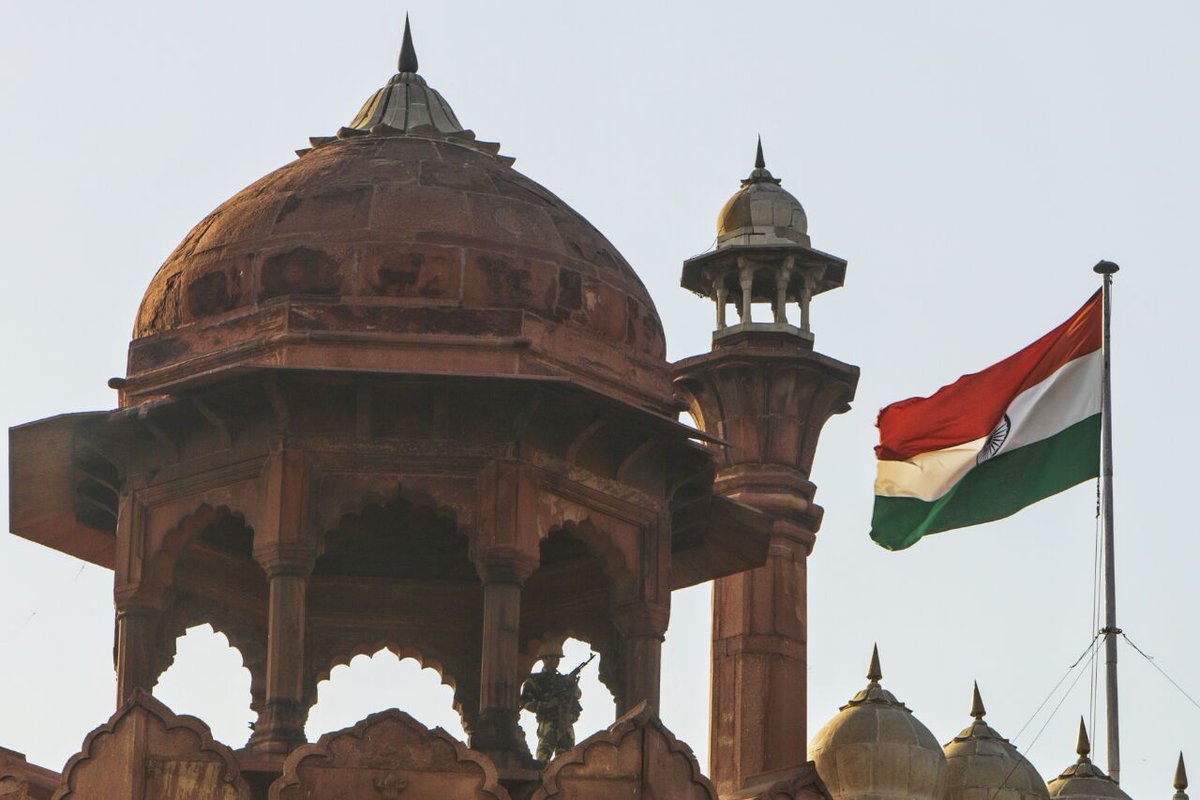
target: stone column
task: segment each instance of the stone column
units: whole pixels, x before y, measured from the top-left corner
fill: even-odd
[[[160,613],[158,609],[147,605],[119,604],[117,609],[115,651],[117,679],[117,706],[119,707],[132,698],[138,689],[150,693],[159,676],[155,663],[159,660],[156,650]]]
[[[766,563],[757,569],[717,580],[714,587],[710,775],[721,796],[740,791],[765,774],[806,768],[806,563],[824,512],[813,501],[816,488],[809,477],[821,429],[830,416],[847,411],[858,379],[858,369],[813,352],[810,342],[797,336],[761,335],[752,330],[714,341],[714,351],[675,364],[676,384],[696,419],[704,421],[707,432],[729,443],[714,447],[718,467],[713,486],[717,493],[760,510],[772,518],[772,538]]]
[[[306,593],[308,577],[313,569],[313,559],[308,555],[276,554],[263,563],[269,581],[269,613],[266,672],[266,699],[248,746],[259,753],[285,754],[306,741],[304,726],[307,715],[304,680],[307,655],[306,642]]]
[[[794,256],[787,256],[782,267],[776,276],[776,299],[774,307],[775,322],[779,324],[787,324],[786,312],[787,290],[789,285],[794,262]]]
[[[669,610],[651,606],[643,606],[637,608],[618,611],[614,619],[621,634],[622,650],[620,685],[617,701],[617,716],[623,715],[644,701],[657,713],[660,697],[661,669],[661,649],[669,618]]]
[[[750,265],[742,263],[742,259],[739,259],[739,281],[742,292],[741,303],[739,310],[740,314],[740,321],[743,323],[748,323],[752,321],[752,301],[753,269]]]
[[[507,551],[500,553],[484,553],[477,558],[477,568],[483,584],[482,641],[480,672],[480,710],[471,738],[471,747],[486,752],[502,767],[531,766],[532,758],[519,724],[521,676],[519,670],[519,635],[522,587],[535,568],[537,563],[523,554]]]
[[[802,765],[807,761],[806,744],[807,548],[794,537],[774,535],[765,566],[715,581],[714,588],[711,759],[714,781],[722,794],[739,790],[748,778],[768,772]]]

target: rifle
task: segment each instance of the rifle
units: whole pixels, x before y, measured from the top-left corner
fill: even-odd
[[[596,653],[592,652],[588,659],[575,667],[567,676],[577,683],[581,672],[581,671],[597,657]]]

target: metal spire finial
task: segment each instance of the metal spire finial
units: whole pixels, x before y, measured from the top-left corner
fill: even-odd
[[[1174,788],[1179,792],[1184,792],[1188,786],[1185,765],[1182,752],[1180,752],[1174,779]]]
[[[755,165],[755,169],[765,169],[765,162],[762,145],[761,136],[760,134],[758,137],[756,157]]]
[[[401,51],[398,60],[398,68],[401,73],[416,73],[418,70],[418,61],[412,39],[408,15],[406,14],[405,26]]]
[[[874,646],[867,676],[868,680],[874,683],[878,683],[882,677],[877,643]]]
[[[1081,715],[1077,743],[1077,753],[1081,759],[1087,759],[1090,753],[1090,743],[1084,719]]]
[[[977,720],[982,720],[986,713],[977,682],[974,682],[972,706],[970,714]]]

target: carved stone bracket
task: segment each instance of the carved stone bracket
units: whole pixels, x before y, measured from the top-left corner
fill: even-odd
[[[323,735],[317,743],[303,746],[290,754],[284,763],[282,775],[270,786],[269,800],[333,800],[344,797],[367,798],[402,798],[406,800],[442,800],[446,798],[470,798],[474,800],[509,800],[509,794],[499,783],[495,765],[486,755],[469,749],[440,728],[430,730],[404,712],[392,708],[369,716],[352,727]]]
[[[717,800],[716,790],[703,774],[690,748],[671,733],[646,703],[642,703],[605,730],[593,735],[553,760],[544,771],[541,786],[531,795],[531,800],[547,800],[554,798],[577,800],[606,800],[613,797],[651,797],[678,800]]]
[[[162,703],[144,692],[137,692],[107,723],[87,734],[81,751],[68,761],[63,773],[63,781],[52,800],[107,800],[112,797],[127,800],[159,800],[163,798],[186,798],[190,800],[250,800],[250,790],[241,776],[237,760],[229,748],[214,740],[207,725],[195,717],[175,714]]]

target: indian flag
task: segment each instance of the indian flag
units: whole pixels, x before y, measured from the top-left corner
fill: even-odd
[[[871,538],[892,551],[908,548],[924,535],[999,519],[1099,474],[1102,349],[1102,297],[1099,291],[1067,321],[1023,350],[980,372],[962,377],[928,397],[907,399],[885,407],[878,416],[880,439]]]

